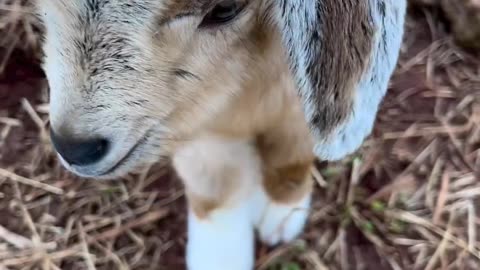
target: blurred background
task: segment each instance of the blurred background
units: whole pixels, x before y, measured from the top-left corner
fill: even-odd
[[[314,206],[306,232],[297,242],[272,249],[259,246],[257,268],[267,270],[382,269],[480,269],[480,0],[411,0],[402,55],[377,121],[375,131],[355,155],[337,163],[318,163],[317,169],[313,171],[316,181]],[[186,212],[182,187],[170,167],[158,165],[142,173],[112,182],[94,182],[81,180],[64,171],[54,158],[48,136],[48,88],[40,64],[41,27],[33,14],[30,0],[0,0],[0,270],[26,269],[126,269],[184,269],[185,224]]]

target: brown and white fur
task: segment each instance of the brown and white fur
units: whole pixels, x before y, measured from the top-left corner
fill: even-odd
[[[216,5],[226,0],[37,0],[40,14],[46,27],[45,44],[45,69],[51,90],[51,128],[57,133],[74,140],[85,140],[98,137],[107,138],[110,144],[106,155],[95,163],[81,166],[62,161],[69,170],[81,176],[104,179],[120,176],[167,157],[171,159],[185,186],[189,208],[187,263],[189,269],[210,270],[218,269],[241,270],[254,269],[254,235],[256,230],[264,242],[272,245],[290,241],[301,233],[307,218],[312,188],[310,173],[315,158],[330,160],[340,159],[356,150],[371,131],[377,111],[396,63],[402,38],[406,1],[399,0],[237,0],[247,7],[232,22],[216,27],[198,28],[202,18]]]

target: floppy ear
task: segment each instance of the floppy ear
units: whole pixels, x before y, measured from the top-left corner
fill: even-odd
[[[297,82],[300,96],[303,103],[306,119],[316,140],[315,153],[319,158],[326,160],[338,160],[357,150],[372,131],[378,109],[388,87],[388,83],[397,63],[403,34],[404,20],[406,9],[406,0],[273,0],[278,9],[276,19],[282,33],[291,68]]]

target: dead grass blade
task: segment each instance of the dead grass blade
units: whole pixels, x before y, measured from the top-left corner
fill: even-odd
[[[44,190],[44,191],[58,195],[63,195],[64,191],[60,188],[44,183],[23,177],[7,170],[0,168],[0,176],[6,179],[36,188]]]

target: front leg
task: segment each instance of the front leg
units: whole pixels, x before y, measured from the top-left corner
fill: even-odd
[[[222,270],[226,269],[239,270],[253,270],[254,264],[254,233],[252,224],[249,218],[249,208],[240,205],[234,208],[217,209],[211,212],[208,217],[200,217],[190,205],[188,226],[187,261],[187,266],[189,270]]]
[[[248,199],[251,195],[253,187],[257,186],[261,180],[260,167],[260,161],[254,149],[247,142],[213,138],[192,141],[180,149],[174,156],[174,165],[185,185],[189,208],[188,223],[187,266],[189,270],[254,270],[254,230],[251,218],[251,206]]]
[[[313,144],[307,128],[300,119],[293,118],[283,126],[273,130],[268,134],[258,138],[257,145],[258,150],[262,157],[263,175],[262,187],[255,192],[254,204],[258,205],[255,220],[255,225],[264,244],[273,245],[290,242],[301,234],[308,218],[310,207],[313,185],[311,170],[314,165],[314,157],[312,152]],[[297,123],[295,127],[292,123]]]
[[[307,221],[310,210],[310,206],[312,193],[312,185],[313,181],[310,174],[313,163],[308,161],[302,163],[289,165],[281,168],[266,168],[262,188],[256,191],[255,195],[254,204],[258,205],[258,210],[255,225],[259,233],[260,238],[265,244],[272,245],[276,245],[280,243],[289,243],[301,234]]]

